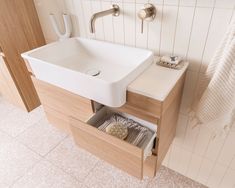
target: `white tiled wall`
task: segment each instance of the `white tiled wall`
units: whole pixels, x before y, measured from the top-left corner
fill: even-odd
[[[226,188],[235,186],[235,132],[230,132],[226,138],[221,138],[211,139],[211,131],[203,127],[197,127],[193,129],[188,125],[189,116],[188,118],[187,110],[192,101],[199,78],[205,70],[229,23],[235,15],[234,10],[235,0],[112,0],[34,0],[39,16],[40,21],[47,41],[49,42],[57,39],[50,24],[48,14],[55,13],[58,20],[61,20],[61,13],[66,12],[72,14],[73,24],[73,36],[79,36],[114,42],[153,50],[156,55],[171,54],[176,54],[182,56],[190,61],[190,65],[187,74],[176,137],[164,161],[165,165],[191,178],[211,187],[219,187]],[[112,2],[117,3],[121,9],[121,15],[117,17],[108,16],[97,20],[96,25],[96,33],[92,35],[89,31],[89,20],[92,14],[95,12],[109,8]],[[144,24],[144,34],[140,34],[140,21],[136,15],[137,11],[147,2],[153,3],[157,8],[157,17],[153,22]]]

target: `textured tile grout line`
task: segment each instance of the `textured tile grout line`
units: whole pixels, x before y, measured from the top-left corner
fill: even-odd
[[[199,79],[201,66],[205,50],[205,49],[207,42],[209,34],[210,29],[213,16],[215,7],[216,0],[214,0],[213,6],[214,4],[212,11],[209,24],[207,31],[206,37],[203,49],[202,56],[201,54],[200,66],[198,70],[200,70],[197,73],[197,79],[196,83],[197,83],[194,88],[194,93],[193,100],[191,104],[192,105],[196,97],[197,93],[197,87],[199,83]],[[195,147],[201,131],[201,126],[199,126],[199,130],[197,134],[196,138],[193,145],[193,152],[192,151],[190,162],[192,161],[192,158],[194,150],[195,152]],[[198,171],[195,179],[197,179],[199,173],[200,171],[200,167],[201,169],[203,159],[202,159],[199,170]],[[188,174],[189,167],[188,165],[187,172]],[[188,122],[188,127],[190,123],[190,122]],[[208,149],[209,145],[209,143],[207,146]],[[190,121],[190,117],[189,116],[189,121]]]
[[[176,38],[176,34],[178,22],[179,12],[180,4],[180,0],[178,0],[177,10],[176,21],[174,31],[174,37],[173,41],[172,52],[171,51],[172,55],[174,55],[175,44]]]
[[[43,161],[43,159],[40,155],[40,159],[36,162],[34,163],[36,164],[34,164],[29,168],[25,171],[25,173],[20,176],[20,177],[13,181],[13,182],[9,187],[15,186],[13,185],[15,184],[21,179],[30,171],[37,165],[42,161]]]

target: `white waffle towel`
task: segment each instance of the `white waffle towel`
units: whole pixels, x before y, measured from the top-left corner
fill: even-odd
[[[230,130],[234,123],[235,119],[235,22],[233,21],[229,26],[227,31],[219,47],[216,51],[214,56],[209,64],[206,72],[205,77],[200,83],[199,94],[201,97],[195,108],[194,120],[194,125],[200,123],[198,124],[210,125],[215,132],[215,137],[219,133],[226,133]],[[222,124],[218,125],[218,121],[220,123],[223,118]]]

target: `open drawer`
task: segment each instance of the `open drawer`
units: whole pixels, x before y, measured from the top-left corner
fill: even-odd
[[[110,113],[114,113],[115,110],[105,107],[103,107],[85,123],[75,118],[71,117],[70,125],[71,131],[75,141],[79,146],[83,148],[104,160],[121,169],[132,175],[141,179],[143,178],[143,166],[145,159],[147,155],[151,155],[151,151],[154,144],[155,139],[157,130],[157,125],[155,125],[125,113],[118,113],[125,117],[129,118],[152,130],[153,134],[152,136],[145,139],[145,143],[142,148],[131,144],[124,140],[119,139],[104,132],[98,129],[96,123]]]

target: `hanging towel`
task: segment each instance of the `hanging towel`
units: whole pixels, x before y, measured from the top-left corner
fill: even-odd
[[[205,74],[205,78],[200,82],[198,91],[199,101],[196,105],[194,109],[194,114],[193,119],[194,125],[199,124],[209,125],[215,132],[215,136],[219,133],[226,133],[230,130],[234,123],[235,119],[235,22],[231,22],[225,35],[223,39],[209,65]],[[217,122],[221,122],[223,120],[219,126]]]

